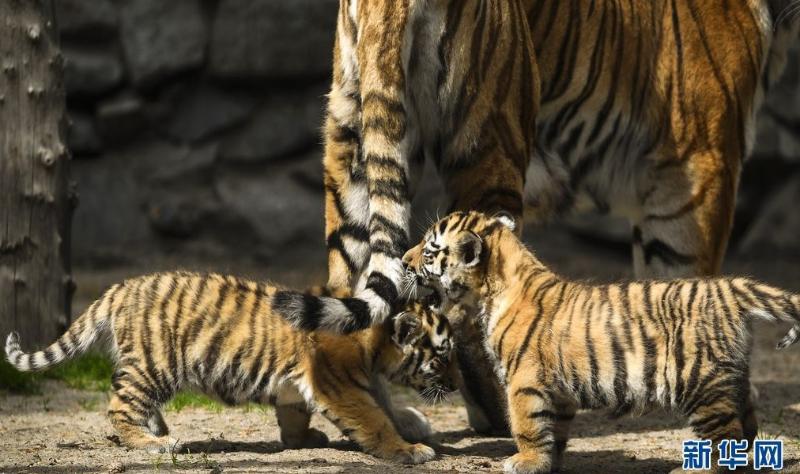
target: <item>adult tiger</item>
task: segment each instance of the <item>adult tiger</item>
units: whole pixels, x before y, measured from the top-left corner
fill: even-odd
[[[636,277],[706,275],[718,272],[729,235],[741,165],[753,146],[755,114],[767,88],[774,83],[783,67],[789,43],[798,35],[795,23],[780,20],[783,12],[791,12],[791,0],[657,0],[644,2],[600,0],[510,0],[499,2],[472,0],[341,0],[334,52],[333,79],[325,128],[326,229],[330,290],[346,297],[354,287],[357,298],[366,303],[373,321],[387,317],[397,297],[402,274],[401,256],[409,244],[409,203],[426,157],[434,161],[454,210],[506,211],[519,220],[525,206],[527,216],[538,222],[573,210],[592,208],[625,216],[632,222],[634,266]],[[478,331],[458,330],[467,384],[473,387],[467,399],[486,407],[497,406],[497,398],[477,374],[490,372],[473,348]],[[471,425],[486,430],[487,420],[471,407]],[[497,428],[502,416],[487,423]]]

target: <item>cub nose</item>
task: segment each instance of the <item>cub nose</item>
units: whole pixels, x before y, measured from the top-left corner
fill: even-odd
[[[402,257],[402,261],[406,268],[410,267],[414,267],[415,260],[420,252],[421,244],[408,250]]]

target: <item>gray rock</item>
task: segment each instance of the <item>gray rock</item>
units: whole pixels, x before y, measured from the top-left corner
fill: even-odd
[[[146,87],[167,76],[199,66],[203,63],[207,39],[207,32],[197,0],[129,0],[120,2],[121,38],[127,64],[134,83],[138,86]]]
[[[245,120],[255,105],[242,96],[235,95],[208,85],[201,85],[183,94],[176,102],[175,109],[167,119],[166,128],[167,134],[173,138],[185,142],[194,142],[231,127]]]
[[[93,264],[102,263],[124,263],[134,261],[138,258],[137,253],[147,252],[152,247],[153,235],[142,210],[141,187],[134,173],[128,172],[130,164],[126,157],[110,155],[98,160],[75,160],[71,166],[71,173],[77,184],[80,202],[75,211],[72,226],[72,244],[74,261],[78,263],[89,261]]]
[[[69,117],[69,126],[67,136],[68,145],[71,152],[76,157],[96,155],[102,151],[102,141],[99,135],[92,116],[84,113],[76,112],[70,112]]]
[[[147,217],[154,230],[163,236],[181,238],[187,238],[196,235],[202,227],[204,218],[208,215],[209,209],[193,195],[173,194],[165,193],[159,198],[151,200],[147,206]]]
[[[116,9],[109,0],[57,0],[55,2],[57,24],[62,35],[67,38],[94,39],[106,39],[112,37],[116,34],[118,21]]]
[[[297,94],[286,94],[272,97],[261,106],[247,125],[231,134],[223,140],[220,150],[221,159],[234,162],[256,162],[277,159],[309,148],[321,142],[321,132],[323,104],[321,92],[304,92]]]
[[[788,119],[780,116],[769,107],[758,115],[756,126],[756,138],[753,155],[759,157],[779,158],[790,161],[800,161],[800,133]]]
[[[97,113],[98,127],[102,137],[106,143],[119,145],[129,141],[145,129],[147,124],[141,99],[135,96],[124,95],[102,102],[98,107]]]
[[[249,79],[255,77],[325,76],[330,70],[338,5],[338,0],[221,0],[213,27],[210,51],[210,65],[212,73],[220,77],[239,79]]]
[[[161,154],[157,153],[153,154],[151,182],[167,184],[177,182],[202,181],[206,178],[213,168],[217,154],[217,143],[213,143],[200,147],[169,147],[168,152]]]
[[[123,79],[123,66],[116,54],[101,50],[94,50],[83,48],[77,48],[64,46],[65,64],[64,78],[66,93],[71,96],[100,96],[119,86]]]
[[[797,236],[800,235],[800,212],[797,212],[797,204],[800,200],[800,175],[796,174],[774,194],[764,202],[760,213],[747,232],[740,246],[740,252],[747,254],[758,255],[776,251],[781,254],[800,254],[800,247]]]
[[[310,239],[323,246],[323,200],[320,194],[308,191],[303,185],[294,180],[286,179],[286,173],[291,174],[292,169],[272,169],[268,172],[258,173],[227,172],[218,174],[215,188],[224,208],[246,220],[256,232],[260,240],[266,248],[278,250],[283,246]]]
[[[321,195],[324,193],[323,168],[323,148],[318,148],[306,153],[289,158],[288,160],[295,164],[290,174],[290,178],[294,180],[299,184],[303,186],[309,191]]]

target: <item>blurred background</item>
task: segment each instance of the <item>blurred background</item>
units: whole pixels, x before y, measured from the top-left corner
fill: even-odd
[[[111,275],[177,267],[211,269],[267,276],[289,284],[319,283],[325,280],[321,132],[325,93],[328,89],[337,0],[57,0],[58,20],[65,57],[69,118],[69,144],[74,157],[72,172],[80,197],[73,223],[73,257],[80,297],[84,289],[96,295],[91,283],[94,274]],[[800,216],[795,207],[800,200],[800,55],[794,51],[783,81],[770,94],[759,120],[756,152],[745,169],[729,262],[748,262],[747,273],[800,257]],[[579,276],[612,277],[630,275],[629,224],[590,216],[527,231],[527,237],[543,258],[565,272]],[[443,208],[436,179],[430,172],[415,204],[420,227]]]

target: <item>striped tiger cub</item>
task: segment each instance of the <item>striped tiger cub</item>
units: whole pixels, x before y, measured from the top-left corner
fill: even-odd
[[[437,288],[443,308],[459,304],[474,308],[484,333],[484,341],[507,392],[511,429],[520,453],[505,461],[506,472],[542,473],[558,469],[567,443],[569,425],[577,409],[611,407],[619,414],[661,406],[687,416],[696,436],[716,442],[723,439],[748,439],[751,446],[758,429],[749,382],[752,320],[786,321],[794,325],[777,347],[786,347],[800,340],[800,296],[745,278],[685,279],[594,285],[566,280],[549,270],[517,239],[509,216],[488,217],[478,212],[459,212],[442,219],[427,232],[423,241],[404,256],[411,275]]]
[[[231,405],[250,401],[275,405],[282,440],[289,448],[325,446],[327,436],[309,426],[312,407],[324,415],[371,455],[404,463],[420,463],[434,458],[434,449],[419,443],[432,433],[424,415],[411,408],[393,408],[385,386],[387,380],[411,386],[430,399],[437,399],[454,388],[452,377],[459,374],[451,360],[452,340],[448,321],[418,303],[380,325],[348,335],[299,331],[274,312],[288,293],[266,284],[222,275],[177,272],[156,274],[131,279],[113,286],[76,319],[65,334],[43,351],[23,353],[17,333],[9,334],[5,348],[7,360],[22,372],[45,369],[84,352],[96,341],[107,338],[115,366],[108,416],[125,445],[156,451],[179,449],[170,437],[159,409],[180,389],[193,388]]]

